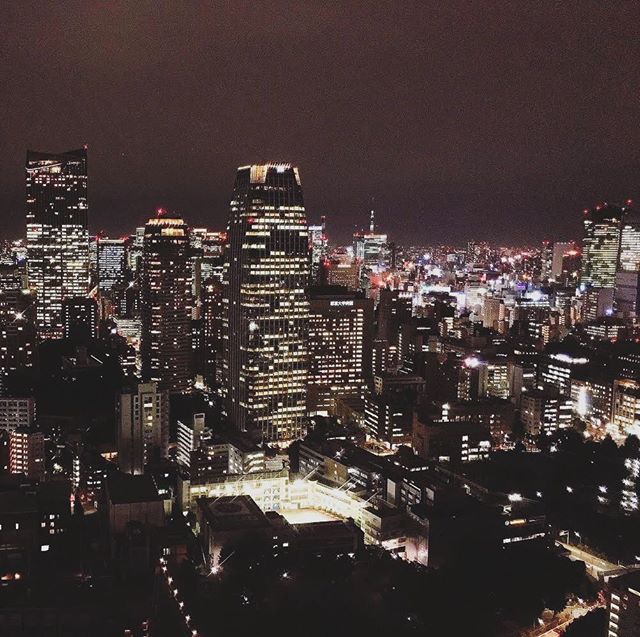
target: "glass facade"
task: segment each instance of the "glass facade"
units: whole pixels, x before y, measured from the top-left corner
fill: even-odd
[[[87,219],[87,153],[86,148],[59,154],[52,154],[28,151],[26,165],[27,225],[27,245],[29,285],[35,291],[37,300],[36,323],[40,335],[44,337],[61,337],[63,332],[62,317],[62,301],[69,297],[86,296],[89,290],[89,241]]]
[[[250,432],[263,441],[285,442],[302,436],[305,430],[308,369],[307,337],[309,313],[309,303],[306,290],[310,274],[308,229],[298,169],[289,164],[265,164],[238,168],[233,197],[231,201],[223,285],[224,320],[224,368],[227,416],[238,429]]]

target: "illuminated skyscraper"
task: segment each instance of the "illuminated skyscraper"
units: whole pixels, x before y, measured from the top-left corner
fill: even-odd
[[[326,218],[322,216],[320,225],[309,225],[309,243],[311,263],[311,281],[314,286],[320,283],[322,263],[328,253],[328,243],[326,233]]]
[[[27,247],[29,284],[36,291],[37,305],[36,325],[42,337],[58,337],[62,335],[62,301],[68,297],[86,296],[89,288],[89,241],[87,221],[87,149],[81,149],[58,154],[52,154],[28,151],[26,165],[27,225]]]
[[[586,287],[601,288],[614,288],[616,271],[618,264],[621,228],[624,211],[620,206],[609,204],[601,204],[590,210],[585,210],[581,284]]]
[[[231,202],[224,276],[224,369],[228,417],[239,430],[251,432],[265,441],[285,441],[300,437],[305,430],[308,365],[307,337],[309,306],[306,290],[309,279],[309,257],[308,230],[298,169],[289,164],[264,164],[238,168],[233,198]]]
[[[619,263],[618,270],[628,272],[637,272],[640,268],[640,212],[629,207],[632,203],[631,200],[627,200],[626,205],[623,209],[624,215],[621,230]]]
[[[389,265],[387,239],[387,235],[376,233],[374,211],[371,209],[370,218],[369,232],[362,232],[354,234],[354,252],[355,256],[361,263],[364,269],[376,271],[382,271],[387,269]]]
[[[363,396],[366,385],[371,378],[371,361],[373,342],[373,299],[367,299],[360,293],[354,293],[343,287],[337,286],[311,287],[310,300],[309,351],[310,355],[309,386],[309,413],[329,413],[333,399],[339,396]]]
[[[111,239],[98,237],[97,246],[98,285],[101,292],[107,292],[111,290],[114,285],[124,283],[125,278],[126,258],[126,239]]]
[[[189,229],[181,218],[161,215],[149,220],[145,227],[142,261],[141,290],[141,351],[142,374],[144,381],[158,381],[160,389],[166,389],[173,393],[182,393],[190,390],[192,378],[191,359],[191,266],[189,258]]]

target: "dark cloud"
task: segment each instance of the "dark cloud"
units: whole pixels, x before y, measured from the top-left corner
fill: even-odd
[[[0,9],[0,149],[0,208],[5,233],[20,233],[23,226],[23,166],[25,149],[61,150],[89,144],[91,227],[119,233],[141,223],[158,204],[181,211],[190,223],[223,227],[236,165],[267,160],[292,160],[300,166],[310,219],[326,212],[334,235],[344,239],[356,224],[364,225],[373,199],[381,224],[401,241],[461,241],[470,237],[524,240],[577,234],[581,208],[598,199],[621,199],[638,193],[639,153],[640,6],[636,3],[566,2],[295,2],[63,2],[5,2]]]

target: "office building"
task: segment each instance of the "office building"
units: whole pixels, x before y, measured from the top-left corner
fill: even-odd
[[[560,395],[557,391],[549,390],[533,390],[522,393],[520,415],[525,431],[532,436],[537,436],[542,434],[549,435],[559,429],[566,428],[572,426],[573,412],[571,397]]]
[[[45,472],[45,449],[44,434],[39,431],[35,431],[22,427],[11,431],[9,435],[9,468],[11,473],[16,474],[23,474],[32,479],[43,479]]]
[[[309,245],[311,264],[311,285],[317,285],[322,283],[321,278],[322,265],[328,253],[328,242],[326,234],[326,218],[322,216],[320,225],[309,225]]]
[[[224,275],[224,365],[227,416],[240,431],[251,432],[264,441],[287,441],[300,437],[306,429],[306,413],[308,370],[307,338],[309,306],[306,290],[309,279],[308,231],[298,169],[289,164],[264,164],[238,168],[230,213]]]
[[[491,434],[489,428],[474,422],[442,420],[424,420],[418,414],[414,414],[413,425],[413,438],[412,445],[415,452],[422,458],[454,463],[467,462],[488,459],[491,448]]]
[[[554,281],[558,281],[561,279],[563,268],[564,257],[572,252],[575,252],[575,248],[573,242],[554,242],[552,250],[551,267],[551,276]]]
[[[158,382],[161,389],[166,389],[173,393],[184,393],[191,390],[192,380],[191,316],[192,308],[191,283],[191,265],[189,259],[189,229],[181,218],[161,214],[149,220],[145,227],[142,262],[141,291],[141,344],[140,349],[143,380]]]
[[[638,425],[640,425],[640,384],[637,380],[623,379],[619,379],[613,382],[612,413],[611,421],[618,429],[620,435],[625,437],[630,434],[638,432]]]
[[[35,323],[35,297],[29,290],[12,289],[0,291],[0,383],[7,376],[15,372],[33,369],[36,363],[38,342]]]
[[[607,637],[634,637],[640,634],[640,573],[628,573],[612,580],[609,585],[608,598],[608,616]]]
[[[613,288],[615,283],[615,275],[617,271],[622,221],[623,221],[624,209],[619,206],[611,204],[600,204],[591,209],[584,211],[584,225],[581,284],[586,287],[601,288]]]
[[[617,314],[626,317],[634,317],[638,316],[640,309],[640,270],[633,271],[625,270],[619,270],[616,275],[615,284],[614,309]]]
[[[101,293],[110,292],[115,285],[125,283],[127,260],[126,248],[127,244],[127,239],[113,239],[97,237],[97,261],[98,283]]]
[[[637,272],[640,268],[640,213],[635,209],[631,208],[631,200],[628,200],[623,208],[624,214],[622,221],[620,240],[620,249],[618,270],[626,272]]]
[[[354,254],[356,258],[362,265],[365,270],[378,272],[386,270],[389,266],[389,260],[387,240],[387,234],[376,233],[375,222],[375,213],[371,209],[370,216],[369,232],[354,233],[353,240]]]
[[[367,382],[371,376],[371,355],[373,343],[373,300],[338,286],[310,288],[309,346],[309,410],[311,414],[320,413],[328,414],[335,396],[354,395],[363,395]]]
[[[59,154],[52,154],[28,151],[26,163],[28,279],[30,287],[35,291],[37,302],[36,324],[39,334],[44,337],[61,337],[63,332],[62,319],[62,301],[69,297],[86,296],[89,288],[89,241],[87,219],[87,153],[86,148]]]
[[[98,307],[95,299],[87,297],[70,297],[63,301],[63,337],[79,343],[84,343],[97,337],[98,323]]]
[[[357,290],[360,286],[360,265],[358,261],[354,260],[347,261],[338,259],[324,259],[322,263],[323,275],[323,281],[328,285],[336,285],[345,287],[351,290]]]
[[[202,350],[200,357],[205,385],[212,387],[222,383],[223,335],[223,290],[222,285],[216,278],[209,278],[202,287],[201,305],[202,329]]]
[[[189,469],[191,464],[191,453],[199,447],[205,431],[205,413],[197,413],[192,416],[191,422],[184,423],[178,419],[177,426],[177,452],[176,461],[185,468]]]
[[[20,428],[23,429],[30,429],[35,419],[36,411],[35,399],[32,397],[0,397],[0,430],[9,431]]]
[[[401,392],[386,392],[381,395],[367,390],[365,397],[364,426],[368,436],[369,436],[379,443],[392,449],[404,444],[411,444],[412,434],[413,401]]]
[[[146,464],[167,456],[169,440],[169,401],[168,392],[160,389],[156,382],[133,383],[122,390],[116,400],[116,415],[118,462],[121,472],[136,475],[143,473]]]

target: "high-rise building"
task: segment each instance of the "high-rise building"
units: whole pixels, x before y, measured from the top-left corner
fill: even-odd
[[[35,419],[36,407],[34,398],[30,396],[24,397],[0,397],[0,430],[6,431],[10,431],[17,428],[25,428],[30,429]]]
[[[555,281],[559,281],[562,275],[563,269],[563,258],[569,253],[575,250],[574,244],[571,242],[554,242],[552,250],[551,275]]]
[[[0,290],[0,385],[2,384],[4,377],[14,372],[30,369],[35,366],[37,353],[37,335],[34,321],[35,317],[35,295],[28,290],[14,289]]]
[[[80,343],[84,343],[97,337],[98,319],[98,307],[95,299],[87,297],[73,297],[63,300],[63,337]]]
[[[570,427],[572,423],[572,403],[570,397],[562,395],[555,391],[533,390],[522,394],[521,403],[521,420],[528,435],[536,436],[543,434],[549,435],[558,429]]]
[[[619,206],[605,203],[584,211],[584,228],[581,284],[586,287],[603,288],[613,288],[615,283],[615,276],[618,265],[621,229],[625,209]]]
[[[89,288],[89,240],[87,220],[87,152],[85,148],[78,150],[57,154],[28,151],[26,163],[27,231],[28,276],[30,286],[35,290],[37,301],[36,325],[40,334],[45,337],[60,337],[62,333],[62,302],[66,297],[86,296]]]
[[[630,207],[632,202],[628,199],[625,205],[620,237],[620,247],[619,264],[618,269],[621,271],[637,272],[640,268],[640,212]]]
[[[322,262],[323,283],[330,285],[337,285],[346,287],[351,290],[357,290],[360,286],[360,265],[357,260],[347,261],[336,259],[324,259]]]
[[[614,578],[609,585],[608,600],[608,624],[607,637],[632,637],[639,634],[640,628],[640,574],[633,572]]]
[[[355,256],[360,262],[365,270],[374,271],[379,271],[386,270],[389,265],[389,260],[387,240],[387,234],[376,233],[374,211],[371,209],[369,231],[356,233],[353,238],[354,244],[354,252]]]
[[[191,462],[191,453],[199,447],[205,430],[205,413],[197,413],[192,416],[191,422],[183,423],[180,419],[177,423],[177,455],[176,459],[179,464],[188,469],[190,468]]]
[[[9,464],[10,472],[14,474],[23,474],[32,479],[43,479],[45,471],[45,455],[44,434],[39,431],[35,431],[25,428],[16,428],[9,433]]]
[[[167,456],[169,439],[169,401],[168,392],[159,389],[157,383],[134,383],[122,390],[116,402],[118,465],[122,472],[135,475],[143,473],[145,464]]]
[[[311,263],[311,285],[317,285],[321,283],[321,270],[323,262],[328,253],[328,243],[326,233],[326,218],[322,216],[320,225],[309,225],[309,244]]]
[[[126,251],[127,239],[113,239],[98,237],[97,242],[98,285],[101,292],[109,292],[115,285],[124,283],[125,279],[125,270],[127,266]]]
[[[339,286],[312,288],[310,292],[309,351],[309,413],[329,413],[332,403],[332,399],[338,396],[355,395],[362,396],[368,380],[371,378],[371,355],[373,343],[373,301]]]
[[[640,313],[640,270],[634,271],[620,270],[616,275],[615,286],[614,307],[616,312],[620,315],[629,317],[636,316]]]
[[[230,211],[224,275],[224,363],[227,415],[239,430],[253,432],[264,441],[286,441],[300,437],[305,431],[308,366],[307,338],[309,306],[306,290],[309,279],[308,229],[298,169],[290,164],[268,164],[242,167],[238,169]]]
[[[202,342],[203,350],[201,354],[202,370],[206,385],[212,387],[222,380],[221,376],[223,351],[223,311],[222,284],[217,280],[212,278],[206,281],[202,288],[201,310],[202,322]]]
[[[192,302],[191,291],[191,266],[189,258],[189,234],[188,227],[181,218],[162,214],[149,220],[145,227],[142,264],[141,289],[141,354],[142,376],[145,381],[157,381],[162,389],[167,389],[172,393],[184,393],[191,389],[192,376],[191,321]]]

